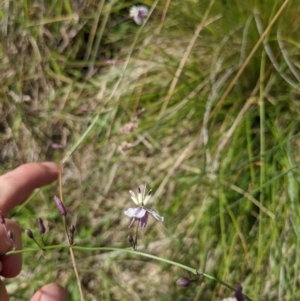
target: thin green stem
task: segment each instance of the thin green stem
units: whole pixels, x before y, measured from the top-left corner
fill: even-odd
[[[39,244],[37,240],[33,237],[32,239],[39,247],[42,251],[45,251],[45,249]]]
[[[116,252],[121,254],[123,253],[127,253],[131,255],[136,255],[148,258],[169,264],[169,265],[176,266],[180,268],[190,272],[198,276],[201,275],[206,278],[215,281],[233,291],[235,291],[234,287],[219,279],[213,276],[200,271],[175,261],[160,257],[150,254],[139,251],[131,250],[133,249],[128,249],[112,247],[92,247],[72,246],[72,250],[85,251],[111,251]],[[29,249],[8,252],[7,255],[15,254],[19,253],[28,252],[39,251],[39,248],[33,248]],[[70,245],[53,245],[45,247],[46,250],[66,248],[70,248]],[[249,301],[254,301],[249,297],[245,295],[243,296]],[[109,257],[109,253],[108,254]]]

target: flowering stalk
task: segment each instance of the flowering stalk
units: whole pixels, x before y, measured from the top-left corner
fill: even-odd
[[[84,301],[84,297],[81,285],[81,283],[79,275],[77,268],[76,262],[73,250],[73,238],[75,231],[75,226],[71,227],[69,232],[67,228],[66,219],[67,212],[61,200],[62,198],[62,182],[61,173],[60,171],[58,181],[59,179],[59,187],[60,195],[61,199],[58,200],[61,202],[57,202],[57,206],[63,217],[63,221],[65,230],[65,233],[67,237],[69,246],[69,250],[73,267],[77,282],[80,298],[81,301]]]

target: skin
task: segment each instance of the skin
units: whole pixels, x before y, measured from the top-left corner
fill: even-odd
[[[35,189],[49,184],[57,179],[59,174],[59,167],[55,163],[49,162],[42,163],[31,163],[25,164],[1,176],[0,177],[0,210],[5,219],[5,228],[13,233],[13,239],[16,249],[22,249],[21,231],[20,227],[15,221],[7,219],[7,216],[10,210],[24,202],[31,194]],[[68,299],[65,291],[60,285],[53,283],[45,285],[36,292],[30,300],[33,301],[64,301]],[[22,259],[21,254],[14,254],[16,255],[5,256],[0,258],[0,275],[6,278],[16,277],[22,269]],[[11,241],[9,240],[4,226],[0,223],[0,254],[5,254],[10,247]],[[2,301],[9,301],[9,297],[4,286],[3,282],[0,282],[0,292]]]

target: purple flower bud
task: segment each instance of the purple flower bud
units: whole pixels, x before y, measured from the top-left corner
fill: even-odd
[[[75,232],[76,228],[75,229],[75,225],[71,224],[73,225],[71,225],[69,230],[71,235],[73,236]]]
[[[76,231],[75,225],[72,224],[69,229],[69,236],[70,244],[73,245],[74,243],[74,237],[75,229]]]
[[[34,236],[31,230],[30,229],[26,229],[25,232],[27,236],[31,239],[34,239]]]
[[[0,213],[0,222],[1,224],[5,224],[5,219],[1,212]]]
[[[82,112],[88,112],[88,107],[86,105],[82,105],[81,108]]]
[[[242,292],[242,286],[240,285],[238,285],[235,292],[235,297],[237,300],[238,301],[243,301],[244,299]]]
[[[54,199],[59,210],[61,214],[61,215],[66,216],[67,214],[67,212],[61,200],[56,196],[54,196]]]
[[[60,144],[56,143],[52,143],[51,146],[53,149],[61,149],[64,147]]]
[[[40,218],[38,218],[38,220],[39,230],[40,234],[44,234],[46,232],[46,228],[45,227],[42,219]]]
[[[127,241],[132,245],[134,242],[133,237],[130,235],[127,236]]]
[[[185,288],[189,286],[191,282],[191,280],[185,277],[180,277],[182,278],[179,278],[176,282],[177,285],[181,287]]]

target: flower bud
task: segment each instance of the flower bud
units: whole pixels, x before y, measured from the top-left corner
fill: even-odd
[[[59,210],[61,214],[61,215],[66,216],[67,214],[67,212],[64,205],[60,199],[56,196],[54,196],[54,199]]]
[[[235,297],[237,300],[238,301],[243,301],[244,299],[242,292],[242,286],[240,285],[238,285],[235,292]]]
[[[61,144],[57,143],[52,143],[51,146],[53,149],[62,149],[63,147]]]
[[[134,242],[134,240],[132,236],[130,235],[127,236],[127,241],[132,245]]]
[[[25,232],[27,236],[31,239],[34,239],[34,236],[31,230],[30,229],[26,229]]]
[[[73,236],[75,232],[76,228],[75,229],[75,225],[71,224],[73,225],[71,225],[69,230],[71,235]]]
[[[69,238],[69,241],[72,246],[74,243],[74,237],[75,229],[76,231],[75,225],[72,224],[69,229],[69,236],[68,234]]]
[[[39,230],[40,234],[44,234],[46,232],[46,228],[45,227],[42,219],[40,218],[38,218],[38,220]]]
[[[185,277],[180,277],[182,278],[179,278],[176,282],[177,285],[181,287],[185,288],[189,286],[191,282],[191,280]]]

